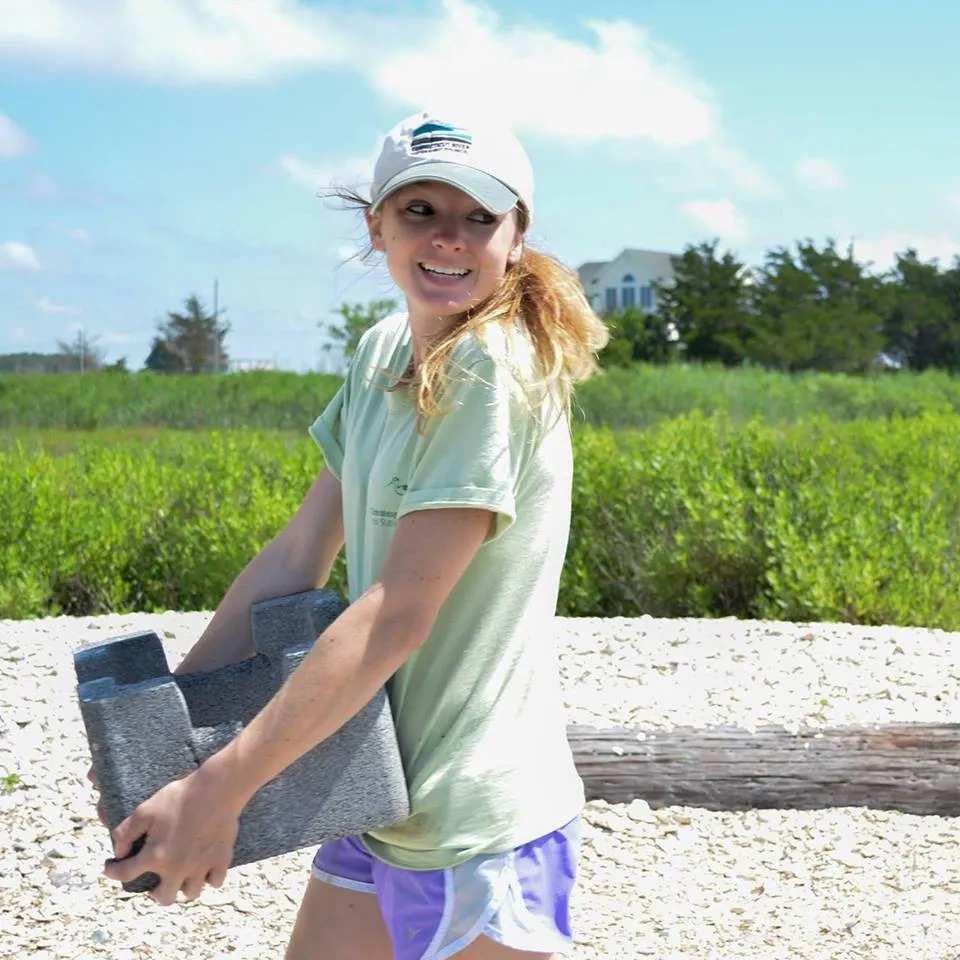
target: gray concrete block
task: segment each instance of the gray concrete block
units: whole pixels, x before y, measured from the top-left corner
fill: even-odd
[[[318,636],[346,607],[342,598],[331,590],[315,590],[254,604],[250,612],[256,656],[215,670],[173,677],[160,639],[152,632],[129,634],[77,651],[74,658],[80,708],[109,827],[116,827],[144,800],[168,783],[187,775],[229,742],[255,716],[302,661]],[[356,716],[258,791],[242,813],[232,867],[399,822],[409,816],[409,799],[387,693],[383,687]],[[150,891],[160,880],[148,873],[123,886],[127,891]]]

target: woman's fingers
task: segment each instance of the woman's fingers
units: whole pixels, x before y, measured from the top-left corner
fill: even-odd
[[[187,877],[180,889],[187,901],[191,901],[197,899],[202,892],[205,884],[205,878],[198,876]]]
[[[170,906],[176,902],[178,893],[180,888],[176,879],[169,876],[165,877],[161,875],[161,881],[154,889],[149,892],[148,896],[161,906],[166,907]]]

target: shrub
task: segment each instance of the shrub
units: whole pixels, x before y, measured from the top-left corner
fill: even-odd
[[[576,429],[573,517],[557,612],[569,616],[726,616],[900,624],[960,629],[960,455],[960,418],[948,413],[836,424],[820,417],[776,427],[757,420],[738,426],[729,416],[690,414],[643,431]],[[35,442],[16,441],[0,454],[0,617],[214,608],[237,573],[290,518],[322,464],[319,452],[308,436],[249,431],[169,432],[98,442],[96,433],[65,450],[55,435],[56,456]],[[343,557],[334,568],[331,586],[346,593]]]

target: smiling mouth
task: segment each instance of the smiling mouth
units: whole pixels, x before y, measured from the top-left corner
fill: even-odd
[[[449,268],[428,264],[421,262],[418,265],[421,270],[429,275],[448,278],[463,278],[470,274],[471,270],[463,268]]]

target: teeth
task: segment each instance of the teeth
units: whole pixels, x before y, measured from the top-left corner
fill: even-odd
[[[445,268],[419,263],[421,268],[428,272],[446,276],[466,276],[470,271],[466,269]]]

